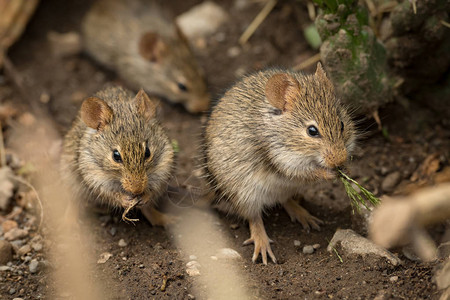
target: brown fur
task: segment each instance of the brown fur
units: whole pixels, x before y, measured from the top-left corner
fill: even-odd
[[[264,210],[277,204],[285,204],[298,192],[298,188],[306,182],[335,177],[334,168],[344,164],[355,143],[355,128],[347,111],[335,95],[333,86],[319,64],[316,73],[312,75],[277,69],[261,71],[244,78],[227,91],[214,108],[206,125],[204,154],[205,160],[205,169],[210,186],[216,193],[219,206],[248,220],[254,228]],[[315,227],[317,221],[304,210],[294,208],[291,203],[285,207],[289,211],[299,212],[298,218]],[[320,133],[320,137],[312,137],[307,134],[307,128],[311,125],[316,126]],[[261,248],[266,247],[269,254],[270,246],[257,246]]]
[[[104,202],[114,207],[127,207],[131,201],[137,199],[140,205],[144,205],[148,203],[155,204],[157,200],[166,190],[173,163],[173,151],[167,136],[155,118],[155,103],[141,90],[135,97],[131,92],[118,88],[108,88],[99,92],[95,96],[85,100],[78,116],[64,140],[63,151],[61,162],[62,171],[70,186],[82,200],[86,198]],[[109,111],[111,115],[108,122],[100,129],[92,125],[90,120],[104,115],[98,111]],[[122,160],[121,164],[113,160],[113,150],[119,150]],[[102,110],[91,109],[90,102],[101,103]],[[150,151],[151,157],[145,158],[145,149],[146,145]]]
[[[153,1],[135,0],[98,0],[84,18],[82,25],[83,39],[85,50],[95,59],[107,67],[114,70],[126,81],[130,88],[136,90],[143,88],[150,93],[164,97],[173,102],[183,104],[189,112],[200,112],[208,109],[210,101],[207,91],[204,76],[195,59],[184,36],[171,18],[159,7]],[[179,82],[187,88],[186,92],[179,88]]]

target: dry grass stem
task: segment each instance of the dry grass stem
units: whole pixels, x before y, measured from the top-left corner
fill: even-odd
[[[127,222],[136,222],[140,220],[138,219],[131,219],[126,216],[129,212],[129,211],[135,207],[138,202],[138,200],[137,199],[133,199],[129,204],[124,211],[122,215],[122,220],[126,221]]]
[[[239,44],[244,45],[262,23],[271,11],[275,6],[277,2],[277,0],[269,0],[260,12],[251,23],[244,32],[239,39]]]
[[[318,62],[319,62],[321,58],[320,53],[318,53],[313,56],[309,58],[301,63],[293,67],[293,70],[298,71],[305,69],[312,65],[314,65]]]

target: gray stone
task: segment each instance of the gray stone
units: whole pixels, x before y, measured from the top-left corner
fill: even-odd
[[[306,254],[310,254],[314,253],[314,247],[310,245],[307,245],[303,247],[303,253]]]
[[[375,257],[384,258],[389,261],[392,265],[396,266],[402,263],[400,259],[387,250],[382,247],[363,237],[359,235],[350,229],[344,230],[340,229],[337,230],[327,248],[328,251],[330,252],[339,245],[345,253],[349,254],[358,255],[365,257],[370,255]]]
[[[24,229],[16,228],[14,228],[4,234],[5,239],[9,241],[12,241],[20,239],[25,237],[28,236],[28,231]]]
[[[126,247],[128,245],[125,241],[124,239],[120,239],[118,243],[119,247]]]
[[[300,247],[301,243],[299,240],[294,240],[294,246],[296,247]]]
[[[12,268],[9,266],[0,266],[0,272],[7,271],[12,271]]]
[[[12,246],[9,242],[4,240],[0,240],[0,265],[3,265],[12,260],[12,256],[13,250]]]
[[[35,259],[31,260],[31,261],[29,265],[29,269],[30,273],[32,273],[33,274],[38,272],[39,270],[39,261],[36,260],[38,259]]]
[[[176,22],[188,39],[204,38],[216,32],[221,25],[229,19],[227,12],[217,4],[211,1],[206,1],[193,7],[176,18]]]
[[[28,253],[32,250],[30,245],[28,244],[25,245],[18,249],[17,254],[20,256],[26,255]]]
[[[111,227],[111,230],[110,228],[109,233],[113,236],[115,236],[117,232],[117,228],[113,227]]]
[[[314,249],[315,250],[319,249],[321,246],[321,245],[317,243],[317,244],[312,245],[312,246]]]
[[[386,192],[392,192],[399,182],[400,182],[401,178],[401,173],[398,171],[394,171],[396,172],[391,173],[385,177],[383,181],[381,186],[383,191]]]
[[[389,278],[390,282],[397,282],[399,278],[398,276],[392,276]]]
[[[32,243],[31,247],[36,251],[38,252],[42,250],[43,246],[41,243]]]
[[[199,270],[201,267],[200,263],[199,263],[196,261],[189,261],[186,265],[186,272],[189,276],[193,277],[194,276],[199,276],[200,274],[200,270]]]

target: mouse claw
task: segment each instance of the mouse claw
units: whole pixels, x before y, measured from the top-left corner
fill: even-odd
[[[301,224],[304,229],[308,232],[310,232],[311,227],[316,230],[320,232],[320,225],[325,223],[318,218],[313,216],[304,208],[292,199],[291,199],[284,203],[283,206],[293,222],[297,221]]]

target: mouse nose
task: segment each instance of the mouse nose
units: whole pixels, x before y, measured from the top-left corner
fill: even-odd
[[[345,149],[340,149],[338,150],[334,149],[332,150],[327,152],[325,156],[325,161],[328,167],[333,168],[335,168],[343,166],[347,160],[347,150]]]
[[[122,179],[122,186],[125,191],[129,193],[135,197],[142,195],[147,185],[147,177],[143,177],[140,179],[133,178],[133,176],[127,176]]]

